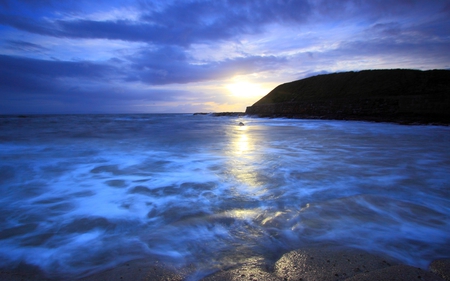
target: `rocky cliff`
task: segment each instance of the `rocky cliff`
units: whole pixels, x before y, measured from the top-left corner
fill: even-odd
[[[407,123],[429,123],[450,124],[450,70],[432,70],[426,71],[394,69],[396,70],[368,70],[357,72],[349,72],[320,75],[280,85],[253,105],[247,108],[246,114],[270,117],[311,118],[330,119],[388,121]]]

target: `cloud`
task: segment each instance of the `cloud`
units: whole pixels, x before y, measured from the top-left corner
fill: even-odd
[[[79,62],[57,61],[42,60],[29,58],[0,55],[0,70],[3,74],[12,75],[19,73],[23,75],[30,75],[40,77],[51,77],[55,78],[62,77],[80,77],[99,78],[106,77],[108,73],[114,72],[113,68],[107,65],[98,64],[90,62],[84,61]]]
[[[6,45],[6,49],[18,50],[30,52],[38,52],[38,53],[42,52],[49,51],[49,49],[42,46],[41,45],[28,42],[20,40],[7,40],[5,41]]]
[[[27,17],[3,14],[0,15],[0,23],[22,30],[37,34],[57,37],[109,39],[131,41],[138,41],[159,44],[167,44],[183,46],[188,46],[193,43],[206,42],[214,40],[226,40],[242,34],[262,33],[264,25],[276,22],[289,22],[294,23],[305,22],[310,12],[310,6],[307,0],[289,1],[233,1],[177,1],[164,7],[158,11],[143,11],[140,21],[122,20],[111,20],[99,21],[83,19],[35,19]]]
[[[280,66],[286,59],[273,56],[254,56],[238,57],[221,61],[195,61],[188,57],[182,48],[174,47],[165,47],[150,51],[144,51],[128,59],[131,61],[132,74],[128,77],[127,81],[139,81],[153,85],[158,85],[178,83],[183,83],[198,82],[210,80],[215,80],[227,78],[237,75],[262,72],[268,70],[273,70]]]
[[[448,68],[450,63],[448,30],[450,30],[450,5],[447,0],[424,1],[420,0],[376,0],[372,1],[350,0],[337,1],[333,0],[177,0],[159,1],[155,0],[99,1],[64,1],[0,0],[0,77],[1,111],[9,109],[5,104],[31,103],[25,108],[33,108],[31,101],[51,107],[72,108],[80,111],[87,108],[94,110],[120,110],[120,105],[131,110],[147,108],[154,110],[160,105],[173,106],[178,103],[185,108],[234,104],[225,87],[232,77],[273,84],[322,73],[369,68]]]
[[[311,54],[306,52],[296,54],[290,61],[298,60],[300,67],[295,79],[308,77],[312,74],[323,72],[358,71],[364,69],[371,69],[404,68],[423,69],[446,68],[450,67],[450,55],[448,51],[448,46],[449,42],[424,42],[419,40],[418,42],[398,39],[394,40],[390,37],[382,37],[363,40],[354,40],[342,41],[333,48],[325,51],[315,52]],[[438,60],[441,64],[437,65]]]
[[[85,62],[59,62],[0,55],[0,111],[4,114],[16,112],[33,113],[80,113],[95,112],[99,113],[110,112],[145,112],[145,107],[136,106],[161,102],[175,102],[186,96],[193,95],[189,92],[181,90],[155,89],[149,89],[140,85],[118,83],[117,81],[110,81],[110,75],[115,75],[116,70],[110,66]]]
[[[94,92],[102,83],[106,83],[112,70],[111,66],[95,64],[88,62],[70,62],[52,61],[2,55],[0,55],[0,91],[3,104],[13,101],[21,100],[26,101],[46,99],[51,97],[57,100],[72,100],[84,97],[80,93],[92,92],[92,97],[101,95],[101,92]]]
[[[180,46],[187,48],[193,44],[210,43],[231,40],[239,40],[242,36],[254,34],[263,34],[269,25],[277,24],[298,27],[303,26],[308,27],[338,20],[345,22],[350,19],[354,22],[358,20],[373,24],[375,28],[384,28],[385,32],[397,32],[397,27],[382,25],[395,23],[395,17],[407,15],[413,16],[421,10],[424,5],[421,1],[405,0],[390,1],[386,0],[369,1],[349,0],[338,1],[330,0],[282,0],[278,1],[260,0],[239,1],[235,0],[224,0],[220,1],[174,1],[165,3],[161,2],[157,5],[152,2],[141,2],[141,9],[136,20],[128,19],[95,20],[87,16],[81,16],[60,18],[48,17],[34,18],[25,16],[6,14],[0,14],[0,23],[9,26],[32,33],[60,38],[73,38],[119,40],[134,42],[143,42],[159,46]],[[423,32],[428,31],[444,33],[443,29],[440,25],[448,7],[443,0],[438,0],[432,10],[438,20],[435,25],[428,23],[428,27],[423,26]],[[385,18],[390,18],[390,22],[378,22]]]

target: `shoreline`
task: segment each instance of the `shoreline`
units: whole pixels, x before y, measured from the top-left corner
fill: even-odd
[[[392,123],[402,125],[421,125],[444,126],[450,126],[450,118],[442,118],[434,116],[415,116],[413,115],[409,116],[403,115],[405,116],[353,116],[351,115],[347,116],[335,115],[337,116],[321,115],[307,115],[285,114],[246,114],[245,116],[255,117],[260,118],[280,118],[295,119],[318,120],[351,121],[359,121],[381,123]]]
[[[437,115],[406,115],[376,116],[366,116],[344,115],[315,115],[293,114],[275,114],[235,112],[213,112],[207,113],[201,112],[197,112],[192,115],[204,115],[216,117],[221,117],[225,116],[232,117],[244,117],[242,116],[258,118],[279,118],[296,119],[342,121],[359,121],[381,123],[391,123],[403,125],[420,125],[443,126],[450,126],[450,117]]]
[[[8,281],[65,280],[95,281],[100,280],[141,280],[156,281],[169,280],[176,281],[189,280],[212,281],[257,280],[276,281],[289,280],[307,280],[311,281],[334,280],[364,281],[387,280],[423,280],[450,281],[450,258],[434,260],[427,269],[423,269],[399,263],[391,257],[381,256],[357,249],[328,246],[311,248],[303,248],[287,252],[272,264],[259,265],[254,263],[250,257],[247,262],[237,266],[216,271],[209,274],[199,273],[193,264],[178,268],[155,261],[151,261],[144,259],[130,261],[106,270],[83,277],[74,279],[69,276],[64,276],[52,278],[48,278],[37,267],[22,265],[13,270],[0,269],[0,280]]]
[[[281,84],[252,105],[246,108],[246,113],[262,116],[275,116],[343,120],[354,120],[384,122],[393,122],[403,124],[450,124],[450,115],[448,109],[450,105],[449,91],[450,87],[450,70],[436,70],[422,71],[406,69],[385,69],[383,70],[365,70],[354,72],[344,72],[319,75]]]

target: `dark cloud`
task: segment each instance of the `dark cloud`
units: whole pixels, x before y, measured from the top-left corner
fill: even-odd
[[[46,20],[37,20],[27,17],[16,15],[0,14],[0,24],[10,26],[20,30],[23,30],[29,32],[43,35],[58,36],[61,34],[57,31],[54,25],[50,22]]]
[[[50,77],[54,78],[65,77],[74,77],[97,78],[106,78],[110,74],[114,72],[114,68],[107,65],[97,64],[90,62],[79,62],[57,61],[42,60],[29,58],[0,55],[0,71],[7,77],[14,74],[19,73],[23,75],[30,75],[40,77]],[[4,75],[2,79],[6,79]]]
[[[430,65],[443,65],[448,68],[449,56],[450,5],[447,0],[375,0],[371,1],[351,0],[203,0],[178,0],[164,1],[148,0],[112,1],[0,0],[0,33],[3,37],[0,52],[0,114],[14,107],[37,111],[36,105],[44,105],[48,108],[59,107],[63,111],[71,107],[75,111],[119,111],[121,105],[131,111],[134,105],[179,102],[185,109],[190,107],[182,98],[187,96],[197,104],[206,103],[199,98],[225,104],[230,97],[172,90],[155,90],[156,86],[165,89],[167,85],[224,80],[239,75],[258,73],[275,73],[277,79],[295,79],[296,74],[307,76],[339,70],[339,65],[345,65],[346,70],[358,70],[361,61],[372,62],[391,60],[395,67]],[[74,57],[83,57],[84,50],[97,61],[72,61]],[[213,57],[216,46],[220,60],[198,58]],[[67,39],[107,39],[80,41]],[[107,40],[120,40],[125,42],[111,42]],[[203,56],[200,49],[209,52]],[[22,55],[33,55],[29,59]],[[61,60],[50,60],[54,56]]]
[[[34,19],[27,17],[12,15],[0,14],[0,24],[8,25],[18,29],[38,34],[58,37],[83,38],[118,39],[128,41],[137,41],[161,44],[167,44],[187,46],[193,43],[229,39],[241,34],[251,34],[262,32],[264,25],[276,22],[289,22],[294,23],[305,22],[310,12],[310,5],[306,0],[288,1],[278,1],[180,1],[167,6],[162,11],[144,11],[140,21],[120,20],[97,21],[93,20],[60,20]]]
[[[7,0],[0,0],[0,6],[2,6],[6,8],[9,8],[9,1]]]
[[[219,32],[220,36],[225,36],[231,34],[260,31],[259,26],[270,23],[279,22],[284,23],[288,22],[297,23],[305,22],[311,12],[311,7],[308,1],[304,0],[297,0],[293,1],[287,0],[274,1],[266,0],[249,0],[245,1],[229,0],[227,1],[178,1],[164,8],[164,10],[155,12],[151,11],[143,15],[143,20],[169,28],[177,28],[182,24],[187,30],[191,30],[200,34],[205,33],[210,35]]]
[[[328,74],[331,72],[324,70],[320,70],[322,71],[308,71],[301,73],[301,75],[296,79],[301,79],[310,77],[315,76]]]
[[[412,0],[398,0],[394,1],[390,0],[374,0],[370,1],[352,0],[342,0],[338,1],[332,0],[318,0],[316,1],[312,1],[314,4],[314,9],[321,17],[326,16],[330,19],[350,19],[361,18],[367,21],[374,21],[380,18],[395,15],[411,13],[420,1]]]
[[[1,1],[0,2],[1,4],[7,6],[11,6],[17,3],[17,2],[20,3],[28,5],[32,7],[47,6],[56,1],[52,0],[3,0]]]
[[[1,103],[3,108],[2,113],[11,113],[13,108],[20,108],[22,105],[24,111],[29,112],[39,113],[39,107],[42,106],[49,112],[61,110],[52,107],[61,107],[65,110],[70,107],[80,109],[82,104],[85,108],[95,109],[95,104],[92,100],[108,100],[111,92],[102,92],[102,81],[108,80],[108,74],[112,72],[111,66],[100,65],[87,62],[67,62],[42,60],[0,55],[0,83]]]
[[[53,114],[70,113],[143,113],[148,111],[147,106],[154,107],[154,111],[158,111],[158,104],[162,102],[175,102],[181,100],[182,98],[194,94],[188,91],[160,90],[134,91],[124,87],[122,88],[112,87],[108,85],[98,85],[93,89],[81,87],[74,87],[70,89],[60,84],[57,84],[44,90],[43,88],[17,92],[6,92],[1,96],[0,109],[1,114],[13,114],[17,113],[32,114],[38,114],[49,113]]]
[[[2,7],[9,11],[22,14],[27,14],[31,17],[38,15],[46,14],[51,15],[54,10],[58,11],[60,13],[72,13],[70,14],[81,12],[83,7],[87,5],[92,8],[99,7],[103,7],[110,5],[117,5],[114,0],[109,1],[107,0],[99,0],[95,1],[85,0],[70,1],[50,0],[0,0],[0,7]]]
[[[89,100],[93,97],[97,97],[101,96],[101,91],[98,91],[98,85],[107,80],[108,75],[111,71],[111,67],[87,62],[70,62],[50,61],[9,56],[0,55],[0,84],[1,102],[3,105],[20,103],[22,102],[29,103],[33,101],[37,104],[41,104],[42,100],[51,100],[62,103],[75,104],[81,100]],[[91,84],[98,84],[92,88]],[[90,92],[90,95],[82,94]]]
[[[400,34],[401,32],[401,25],[397,22],[389,22],[387,23],[378,23],[370,27],[367,31],[368,32],[375,33],[376,35],[387,36],[395,36]]]
[[[386,38],[379,38],[367,40],[358,40],[342,42],[335,48],[326,52],[315,52],[313,58],[308,61],[303,60],[304,66],[317,65],[323,65],[348,62],[360,62],[362,64],[368,61],[375,63],[379,62],[385,68],[393,68],[401,66],[407,68],[423,68],[423,65],[429,65],[438,60],[444,62],[450,62],[450,54],[448,51],[448,42],[430,42],[426,44],[422,42],[396,40],[388,37]],[[360,70],[360,65],[354,63],[355,68],[346,70]],[[373,64],[368,68],[380,68],[379,64]]]
[[[12,108],[21,106],[27,113],[39,113],[39,109],[34,104],[41,106],[45,105],[48,111],[52,104],[58,104],[59,108],[71,107],[73,112],[82,112],[91,109],[97,112],[102,112],[103,104],[122,106],[123,109],[136,110],[131,104],[139,104],[157,102],[171,102],[179,100],[184,96],[193,94],[184,91],[150,90],[129,89],[125,86],[120,86],[123,73],[127,73],[126,81],[155,85],[196,82],[225,78],[235,75],[262,71],[272,69],[281,63],[283,59],[270,56],[266,57],[254,56],[230,59],[218,62],[194,63],[181,47],[165,47],[152,51],[142,51],[137,55],[123,59],[114,59],[109,61],[110,64],[101,64],[89,62],[77,62],[44,60],[13,56],[0,55],[0,91],[2,95],[3,113],[8,113]],[[24,42],[11,42],[23,46],[29,46]],[[117,64],[124,69],[119,70],[113,64]],[[110,84],[113,76],[114,80],[115,87]]]
[[[40,18],[36,19],[16,15],[0,14],[0,23],[19,29],[38,34],[58,37],[111,39],[167,45],[177,45],[186,47],[194,43],[198,43],[232,39],[241,35],[262,33],[267,25],[275,23],[297,25],[318,20],[323,21],[340,19],[359,18],[375,22],[379,18],[395,15],[412,13],[420,8],[420,1],[406,0],[389,1],[385,0],[368,1],[352,0],[319,0],[315,1],[299,0],[249,0],[245,1],[229,0],[221,1],[177,1],[157,7],[153,4],[141,4],[142,9],[140,19],[136,21],[128,20],[95,20],[79,19],[52,20]],[[442,6],[439,12],[444,13],[449,8],[439,1],[436,5]]]
[[[5,43],[7,49],[18,50],[32,52],[43,52],[48,51],[50,50],[40,45],[20,40],[6,40]]]
[[[130,89],[120,83],[109,83],[109,75],[114,75],[115,69],[110,66],[83,62],[68,62],[50,61],[0,55],[0,113],[5,114],[17,112],[30,113],[78,113],[95,112],[99,113],[106,112],[144,112],[144,108],[135,108],[136,104],[177,101],[182,97],[190,94],[189,92],[176,90],[148,90]]]
[[[439,18],[435,20],[429,21],[408,27],[408,31],[415,32],[422,37],[426,37],[430,40],[435,40],[438,38],[446,39],[448,40],[450,32],[450,14],[444,18]]]
[[[138,80],[150,84],[157,85],[177,83],[182,83],[199,82],[207,80],[215,80],[227,78],[236,75],[261,72],[267,70],[273,70],[279,67],[286,59],[273,56],[253,56],[241,57],[213,62],[202,62],[192,61],[186,54],[183,49],[175,47],[165,47],[152,51],[143,51],[139,54],[129,58],[132,63],[133,74],[128,77],[129,82]]]

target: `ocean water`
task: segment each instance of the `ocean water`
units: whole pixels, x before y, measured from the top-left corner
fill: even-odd
[[[197,271],[195,279],[217,269],[237,264],[250,258],[256,263],[276,259],[284,252],[301,247],[329,244],[353,247],[391,256],[406,264],[425,268],[432,259],[449,257],[450,241],[450,128],[441,126],[407,126],[394,124],[346,121],[271,119],[243,117],[220,117],[186,114],[154,115],[76,115],[16,117],[0,117],[0,267],[12,268],[22,263],[38,266],[50,276],[82,276],[103,270],[132,259],[145,258],[179,266],[194,264]]]

